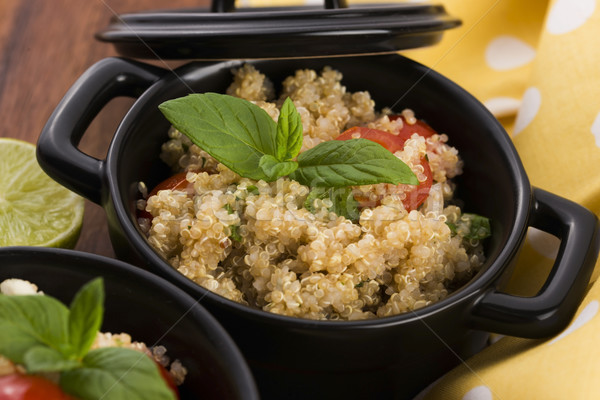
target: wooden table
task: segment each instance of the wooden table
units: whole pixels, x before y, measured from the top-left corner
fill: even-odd
[[[0,0],[0,119],[2,126],[0,137],[10,137],[36,143],[38,136],[52,112],[70,86],[88,67],[105,57],[117,55],[111,45],[95,40],[94,34],[106,26],[113,15],[144,10],[203,7],[208,7],[209,0]],[[120,98],[111,101],[91,124],[79,146],[82,151],[100,159],[105,158],[106,151],[117,125],[133,101]],[[115,257],[109,239],[105,214],[102,208],[87,200],[81,237],[75,249],[102,255]]]

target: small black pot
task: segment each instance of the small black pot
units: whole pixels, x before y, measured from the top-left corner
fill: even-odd
[[[599,246],[598,221],[593,214],[577,204],[531,186],[508,135],[494,117],[478,101],[455,84],[422,65],[398,55],[381,56],[294,60],[265,60],[252,63],[276,83],[300,68],[320,69],[327,65],[342,72],[349,91],[368,90],[379,107],[410,108],[438,131],[446,133],[463,158],[466,167],[458,182],[457,196],[465,202],[464,209],[490,218],[493,232],[486,245],[487,262],[472,281],[442,301],[419,310],[387,318],[354,322],[314,321],[284,317],[249,308],[215,295],[182,276],[152,249],[136,223],[137,182],[144,181],[150,188],[170,173],[157,157],[170,125],[157,109],[161,102],[193,92],[224,92],[231,79],[230,69],[243,65],[241,61],[213,62],[192,62],[172,72],[124,59],[105,59],[90,68],[72,87],[49,120],[38,142],[38,159],[47,173],[59,182],[106,208],[112,242],[117,255],[164,277],[197,298],[223,324],[240,347],[255,374],[262,396],[269,398],[330,398],[344,395],[351,398],[408,398],[485,345],[488,331],[531,338],[547,337],[561,331],[569,322],[581,300],[597,258]],[[516,297],[502,292],[530,225],[562,239],[557,259],[544,288],[533,298]],[[88,124],[107,102],[120,94],[139,97],[117,129],[105,160],[97,160],[75,149]]]
[[[253,377],[240,351],[227,333],[215,319],[190,296],[170,283],[148,272],[117,260],[90,254],[69,250],[22,247],[0,247],[0,281],[11,278],[24,279],[36,284],[45,294],[53,296],[68,305],[78,290],[86,283],[98,276],[103,277],[105,288],[105,310],[102,331],[116,333],[126,332],[136,341],[142,341],[149,345],[159,344],[165,346],[170,357],[179,359],[189,372],[184,383],[180,388],[181,399],[235,399],[255,400],[259,398]]]

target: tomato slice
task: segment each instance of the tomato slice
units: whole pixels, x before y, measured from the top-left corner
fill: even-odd
[[[412,187],[413,189],[405,191],[406,197],[402,201],[404,206],[407,211],[410,211],[418,208],[427,198],[431,189],[433,182],[433,176],[430,165],[425,156],[420,159],[421,166],[423,166],[424,172],[423,172],[426,177],[426,180],[418,185]]]
[[[414,132],[426,138],[430,137],[437,133],[433,128],[424,121],[419,119],[418,118],[414,124],[408,124],[404,116],[400,115],[390,115],[387,117],[391,120],[395,120],[400,119],[403,121],[403,126],[400,131],[399,135],[411,137]]]
[[[149,194],[148,197],[155,195],[161,190],[183,190],[189,193],[193,190],[193,184],[192,184],[186,180],[187,172],[181,172],[169,177],[154,187]],[[152,215],[148,212],[144,210],[137,210],[137,217],[140,218],[152,220]]]
[[[415,132],[426,137],[433,135],[436,132],[424,122],[419,120],[414,124],[408,126],[412,128],[405,129],[408,124],[405,123],[399,135],[395,135],[385,131],[363,127],[354,127],[347,130],[335,139],[337,140],[346,140],[359,138],[363,138],[378,143],[393,153],[404,148],[404,144]],[[420,163],[423,167],[426,180],[418,185],[412,186],[403,192],[407,195],[403,201],[404,208],[408,211],[416,209],[425,201],[429,194],[433,181],[433,177],[431,169],[426,157],[422,157]],[[379,205],[381,198],[374,201],[361,195],[356,195],[355,198],[358,201],[361,208],[372,207]],[[418,129],[412,129],[421,121]],[[397,118],[405,118],[402,116],[397,116]]]
[[[155,195],[161,190],[182,190],[187,191],[194,186],[186,180],[187,172],[183,172],[173,175],[161,182],[153,188],[148,197]]]
[[[174,393],[177,399],[181,398],[180,397],[178,388],[169,372],[166,369],[166,368],[153,359],[153,360],[158,367],[161,375],[163,379],[167,384],[167,385]]]
[[[20,374],[16,373],[2,376],[0,376],[0,400],[72,400],[74,399],[62,391],[59,386],[49,380],[39,376],[33,375]]]
[[[385,131],[357,126],[344,131],[341,135],[336,138],[336,140],[346,140],[360,138],[367,139],[377,143],[393,153],[403,149],[405,141],[411,136],[395,135]]]

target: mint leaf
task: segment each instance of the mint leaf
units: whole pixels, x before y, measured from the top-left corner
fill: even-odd
[[[70,359],[66,359],[64,355],[58,351],[46,346],[37,346],[28,350],[25,354],[23,363],[28,373],[52,372],[68,370],[76,368],[80,365],[78,361]]]
[[[74,354],[76,358],[81,358],[89,349],[95,339],[97,333],[101,326],[104,310],[103,306],[104,302],[104,287],[102,278],[96,278],[81,288],[76,295],[71,304],[68,322],[69,326],[70,341],[73,347]]]
[[[277,152],[276,136],[277,132],[277,124],[264,110],[248,101],[230,96],[212,93],[194,94],[164,102],[158,107],[175,128],[190,138],[194,143],[230,169],[242,176],[257,180],[268,178],[259,166],[259,162],[262,156],[266,154],[276,156]]]
[[[304,203],[304,207],[313,213],[316,211],[314,204],[315,199],[329,199],[333,203],[329,210],[352,221],[357,221],[360,214],[358,208],[359,203],[354,198],[352,188],[348,187],[334,188],[326,188],[318,187],[311,190]]]
[[[69,343],[68,328],[68,317],[69,311],[65,305],[52,297],[39,295],[13,296],[0,295],[0,353],[15,363],[23,363],[25,354],[30,348],[38,346],[48,346],[65,355],[71,355],[71,347]]]
[[[301,118],[289,96],[284,102],[281,108],[277,124],[277,132],[276,141],[277,145],[276,154],[276,158],[281,161],[285,161],[290,160],[297,156],[301,148],[303,140],[303,128]]]
[[[83,400],[101,399],[108,400],[142,400],[146,399],[167,400],[175,400],[175,395],[167,386],[161,376],[157,364],[146,355],[132,349],[108,347],[92,350],[83,358],[83,367],[63,372],[60,379],[60,386],[66,392]]]
[[[274,157],[270,155],[264,155],[259,162],[259,166],[267,177],[269,181],[273,181],[280,177],[288,175],[292,172],[297,169],[298,163],[294,161],[279,161]]]
[[[407,165],[378,143],[365,139],[352,139],[344,141],[335,140],[323,142],[311,149],[303,152],[297,157],[298,168],[289,177],[307,186],[320,187],[332,187],[355,186],[380,183],[405,184],[417,185],[418,181],[415,175]]]

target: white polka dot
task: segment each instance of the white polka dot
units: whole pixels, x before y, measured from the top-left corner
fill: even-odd
[[[557,255],[560,243],[560,239],[555,236],[548,233],[532,227],[530,227],[528,231],[527,237],[533,249],[537,251],[540,254],[546,257],[551,259],[555,259]]]
[[[600,305],[597,300],[593,300],[583,309],[576,319],[572,322],[570,326],[559,335],[549,342],[547,344],[552,344],[558,341],[567,336],[576,330],[580,328],[593,319],[593,318],[598,312]]]
[[[535,87],[530,87],[525,92],[522,101],[521,107],[517,115],[514,127],[513,136],[524,130],[534,119],[538,112],[541,105],[541,92]]]
[[[594,136],[595,138],[595,142],[598,147],[600,147],[600,113],[598,113],[591,127],[591,132]]]
[[[488,44],[485,53],[485,59],[489,67],[496,70],[508,70],[525,65],[532,61],[535,57],[535,49],[531,46],[516,37],[505,35],[497,37]]]
[[[495,97],[489,99],[484,102],[485,107],[495,116],[498,118],[516,114],[521,104],[521,100],[509,97]]]
[[[558,35],[570,32],[582,26],[592,15],[594,13],[596,0],[557,0],[549,12],[546,23],[546,29],[552,34]]]
[[[463,396],[462,400],[492,400],[493,398],[492,394],[490,390],[487,386],[478,386],[472,389]]]

